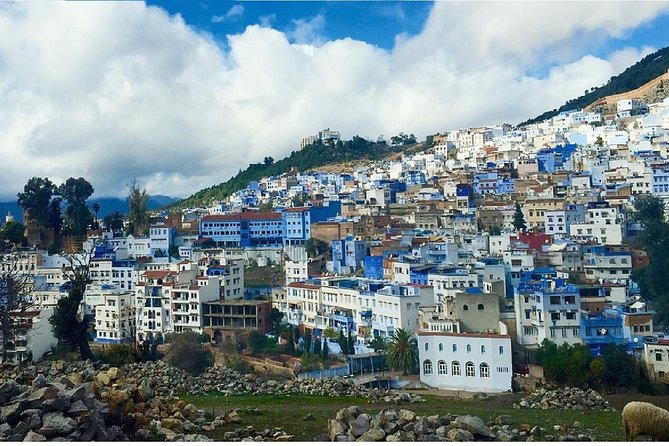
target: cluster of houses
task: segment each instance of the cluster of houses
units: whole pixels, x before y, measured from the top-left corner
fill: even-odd
[[[629,216],[636,196],[645,193],[669,199],[669,99],[654,104],[620,101],[613,115],[581,110],[565,112],[543,122],[515,129],[508,125],[455,130],[430,137],[431,145],[425,151],[355,167],[349,172],[291,172],[253,182],[224,201],[208,207],[154,216],[147,237],[118,236],[104,231],[89,234],[80,255],[89,256],[91,282],[81,312],[92,321],[95,342],[116,343],[129,339],[160,341],[165,334],[192,331],[209,334],[215,343],[237,342],[253,330],[270,332],[272,308],[280,310],[288,323],[310,329],[318,337],[329,327],[353,334],[358,354],[367,352],[370,341],[376,337],[389,339],[399,327],[414,332],[418,344],[420,380],[431,386],[450,389],[495,392],[510,391],[512,375],[534,359],[534,353],[543,341],[587,345],[593,355],[601,355],[607,344],[619,344],[643,363],[652,380],[663,380],[669,371],[669,341],[653,327],[653,316],[630,273],[648,264],[646,254],[625,243],[641,229]],[[67,258],[32,248],[10,254],[33,279],[34,327],[44,331],[45,315],[68,290]],[[259,297],[244,286],[244,270],[248,264],[278,268],[285,272],[285,283]],[[49,340],[29,336],[35,358],[50,347]],[[302,142],[310,145],[317,137],[337,141],[340,134],[327,129]],[[19,348],[13,359],[24,359],[30,345]],[[314,251],[313,238],[324,242],[325,252]],[[517,208],[523,213],[524,225],[519,225]]]

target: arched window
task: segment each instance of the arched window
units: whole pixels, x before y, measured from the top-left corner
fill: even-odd
[[[438,360],[438,374],[441,375],[446,375],[447,373],[447,365],[445,361],[444,360],[440,360],[439,362]]]
[[[483,346],[482,344],[480,349],[482,354],[484,354],[486,350],[484,344]]]
[[[466,376],[469,377],[474,377],[475,375],[475,368],[474,363],[470,362],[467,362],[466,365]]]
[[[428,351],[429,345],[430,344],[426,343],[424,345],[424,350],[427,351]]]
[[[453,352],[457,352],[457,346],[456,344],[452,344],[452,350]]]
[[[463,309],[464,311],[468,311],[468,305],[463,305]]]
[[[503,354],[504,352],[504,348],[503,346],[499,346],[499,354]]]
[[[432,363],[430,360],[425,360],[423,363],[423,371],[424,375],[431,375],[433,374],[433,370]]]
[[[467,353],[471,353],[471,345],[468,344],[466,347],[466,349]]]
[[[452,375],[457,376],[461,376],[460,364],[458,361],[454,361],[452,364]]]
[[[438,345],[439,351],[443,351],[443,343],[439,343],[439,347]]]
[[[490,378],[490,368],[488,364],[486,363],[481,363],[480,366],[480,377],[483,378]]]
[[[477,308],[478,308],[479,311],[483,311],[484,309],[484,304],[478,304]]]

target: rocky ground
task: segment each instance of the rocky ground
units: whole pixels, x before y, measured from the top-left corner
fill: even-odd
[[[0,441],[128,441],[133,440],[208,441],[207,432],[228,424],[238,424],[242,420],[234,409],[207,421],[204,411],[175,398],[178,393],[203,394],[209,392],[220,392],[224,394],[292,394],[365,397],[370,400],[394,403],[409,403],[424,400],[416,395],[369,389],[354,384],[352,380],[341,378],[279,382],[271,380],[263,380],[252,375],[242,375],[228,368],[215,366],[198,376],[191,376],[161,361],[130,365],[119,368],[85,362],[68,363],[57,361],[22,367],[6,365],[0,366]],[[231,425],[231,431],[226,433],[226,440],[288,440],[293,437],[278,429],[239,428]]]
[[[553,432],[545,432],[539,427],[522,424],[517,426],[511,416],[502,415],[488,423],[476,416],[448,414],[425,416],[419,416],[409,410],[403,409],[397,410],[393,409],[385,410],[373,415],[363,412],[358,406],[351,406],[341,410],[328,423],[328,433],[314,440],[351,442],[355,441],[400,441],[404,442],[423,441],[435,442],[442,441],[596,441],[591,431],[583,429],[579,422],[571,426],[556,425]]]
[[[567,388],[542,388],[535,391],[526,397],[522,398],[518,403],[513,405],[514,408],[533,408],[563,410],[592,410],[615,411],[608,401],[603,398],[599,393],[591,389],[587,390],[565,387]]]

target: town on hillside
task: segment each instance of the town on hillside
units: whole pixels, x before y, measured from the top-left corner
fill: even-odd
[[[298,379],[400,372],[425,388],[464,392],[505,393],[516,389],[515,378],[550,378],[563,385],[582,386],[594,381],[624,388],[631,372],[614,372],[616,360],[629,369],[636,367],[649,386],[669,385],[669,296],[661,272],[669,258],[664,217],[669,197],[669,98],[653,103],[624,98],[607,111],[577,110],[562,112],[548,120],[516,128],[508,124],[449,130],[432,136],[417,150],[339,170],[291,171],[253,181],[224,200],[201,207],[149,212],[141,185],[132,183],[129,214],[99,215],[84,204],[94,189],[85,179],[70,179],[60,187],[43,178],[32,178],[17,200],[24,210],[24,226],[8,214],[2,229],[1,281],[6,294],[2,317],[2,362],[28,364],[62,353],[63,346],[79,351],[85,360],[128,345],[156,358],[179,335],[190,332],[211,351],[251,358],[271,358]],[[303,149],[315,143],[336,147],[341,142],[339,132],[326,129],[295,143]],[[577,354],[587,354],[589,362],[572,374],[557,369],[557,355],[571,362]],[[415,136],[402,134],[392,139],[392,146],[414,147]],[[396,354],[399,345],[411,346],[404,356]]]

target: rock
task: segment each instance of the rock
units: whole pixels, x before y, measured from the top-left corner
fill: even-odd
[[[577,429],[583,428],[582,427],[582,423],[580,421],[576,421],[573,423],[573,427]]]
[[[411,411],[403,409],[401,409],[397,414],[401,422],[406,423],[415,421],[416,417],[415,413]]]
[[[428,420],[424,417],[418,417],[414,423],[413,426],[413,430],[416,435],[423,435],[428,433],[430,428]]]
[[[23,440],[25,442],[40,442],[45,441],[48,439],[46,437],[35,432],[31,430],[26,435]]]
[[[60,360],[52,362],[52,368],[53,370],[62,372],[64,369],[65,365],[64,361]]]
[[[115,381],[121,378],[123,375],[120,369],[116,367],[110,367],[106,372],[107,375],[110,379],[111,380]]]
[[[514,424],[514,422],[513,418],[509,415],[501,415],[496,418],[496,419],[495,423],[499,425],[509,425]]]
[[[105,372],[99,372],[96,376],[96,381],[102,385],[107,386],[110,384],[111,380],[109,375]]]
[[[466,430],[458,428],[454,428],[449,430],[447,436],[448,439],[454,441],[462,441],[466,442],[473,441],[474,437],[473,437],[472,433]]]
[[[56,388],[52,387],[41,387],[31,393],[27,400],[27,407],[32,409],[33,408],[41,408],[44,402],[44,401],[53,399],[58,396],[58,392]]]
[[[439,437],[443,438],[447,438],[447,436],[449,428],[446,426],[441,426],[436,429],[435,434],[436,435]]]
[[[65,392],[65,394],[70,400],[72,402],[79,400],[85,396],[87,392],[87,388],[85,386],[79,385],[72,389]]]
[[[346,432],[346,428],[344,424],[338,420],[334,419],[330,419],[328,422],[328,435],[331,441],[336,441],[335,439]]]
[[[21,414],[25,405],[24,401],[20,401],[14,403],[3,406],[0,410],[0,423],[6,422],[12,425],[14,422]]]
[[[43,374],[38,374],[36,378],[32,381],[32,387],[38,389],[42,387],[44,387],[48,384],[48,380],[46,378]]]
[[[489,429],[486,425],[481,418],[473,416],[465,415],[456,418],[455,423],[458,428],[466,430],[473,434],[478,435],[489,437],[493,436]]]
[[[20,394],[22,391],[16,381],[12,380],[9,380],[0,385],[0,404],[4,404],[15,396]]]
[[[66,417],[57,412],[52,412],[44,415],[42,419],[42,428],[37,432],[49,438],[58,435],[67,435],[77,428],[77,423],[72,418]]]
[[[385,438],[385,431],[377,428],[378,429],[371,429],[366,432],[355,441],[362,442],[367,442],[380,441]]]
[[[58,397],[48,400],[43,401],[42,406],[45,410],[60,411],[62,412],[67,410],[70,406],[70,398],[63,396],[58,396]]]
[[[370,429],[370,417],[366,414],[360,414],[357,418],[351,421],[349,425],[349,432],[356,438],[362,435]]]
[[[232,423],[239,423],[241,422],[241,418],[235,409],[226,415],[226,421]]]
[[[535,426],[530,430],[530,434],[537,437],[541,437],[542,434],[542,430],[539,426]]]
[[[315,421],[316,419],[315,415],[312,413],[308,413],[303,417],[303,421]]]

